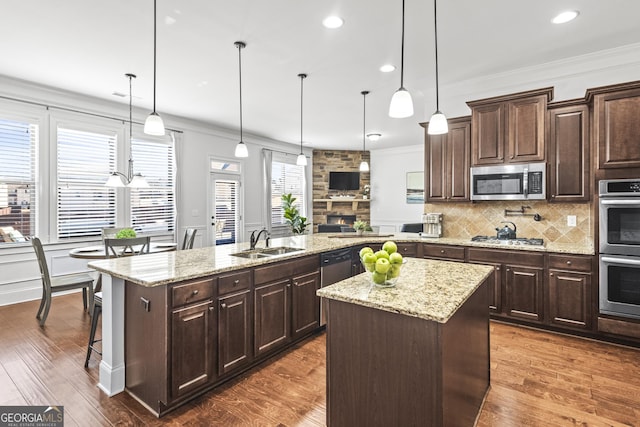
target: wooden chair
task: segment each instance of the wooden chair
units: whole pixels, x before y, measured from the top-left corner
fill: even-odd
[[[120,239],[110,238],[104,238],[105,252],[106,258],[112,258],[116,257],[137,255],[149,253],[150,245],[150,236],[145,237],[127,238]]]
[[[192,228],[187,228],[185,232],[185,233],[181,249],[183,250],[188,249],[192,249],[193,247],[195,237],[197,230],[198,229]]]
[[[41,275],[43,290],[41,303],[37,313],[36,317],[40,322],[40,326],[44,326],[46,320],[52,303],[52,296],[54,293],[76,289],[82,289],[83,293],[83,305],[85,310],[87,310],[88,303],[94,300],[94,280],[92,276],[86,273],[70,274],[50,277],[48,266],[43,248],[40,239],[35,236],[31,238],[32,245],[35,251]]]

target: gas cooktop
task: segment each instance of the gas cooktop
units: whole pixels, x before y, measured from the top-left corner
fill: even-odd
[[[474,242],[479,242],[495,244],[502,245],[518,245],[541,246],[545,245],[543,239],[537,238],[526,238],[504,239],[499,239],[494,236],[475,236],[470,240]]]

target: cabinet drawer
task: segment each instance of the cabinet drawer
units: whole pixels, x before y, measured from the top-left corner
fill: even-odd
[[[213,291],[213,280],[211,279],[204,280],[177,285],[172,288],[172,307],[178,307],[184,305],[211,298]]]
[[[224,295],[229,293],[247,289],[251,286],[251,271],[250,270],[219,276],[218,281],[218,289],[219,295]]]
[[[504,264],[528,266],[543,268],[544,266],[544,254],[535,252],[529,252],[518,250],[501,250],[470,248],[468,250],[468,258],[469,262],[480,263]]]
[[[423,258],[436,258],[445,259],[460,260],[464,260],[465,256],[465,248],[461,247],[452,246],[446,245],[441,245],[423,244]]]
[[[316,271],[319,267],[319,256],[316,255],[312,256],[298,258],[288,261],[284,261],[260,267],[256,267],[254,270],[254,283],[256,286],[286,277],[304,274]]]
[[[549,255],[549,268],[558,269],[581,271],[586,272],[591,272],[592,268],[592,262],[591,257],[587,256],[563,255]]]
[[[398,243],[397,246],[397,250],[401,255],[406,256],[416,256],[417,252],[417,245],[414,243]]]

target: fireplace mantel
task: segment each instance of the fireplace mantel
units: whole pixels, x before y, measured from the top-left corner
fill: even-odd
[[[332,210],[333,203],[341,204],[348,203],[352,203],[352,210],[357,211],[359,203],[369,203],[371,199],[364,199],[347,198],[343,199],[313,199],[313,202],[326,202],[327,210]]]

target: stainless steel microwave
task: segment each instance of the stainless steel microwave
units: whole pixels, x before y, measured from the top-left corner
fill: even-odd
[[[471,200],[542,200],[546,198],[546,185],[545,180],[546,163],[531,163],[529,164],[516,164],[489,166],[471,167]]]

